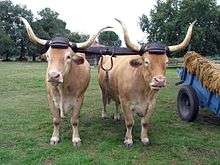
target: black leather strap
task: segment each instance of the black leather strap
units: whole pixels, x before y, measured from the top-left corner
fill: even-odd
[[[169,57],[171,53],[168,46],[166,48],[166,55]]]
[[[49,39],[41,50],[41,52],[39,53],[43,54],[47,52],[50,46],[50,42]]]
[[[164,44],[160,42],[152,42],[154,43],[144,44],[142,45],[140,50],[139,53],[141,55],[142,55],[146,52],[150,53],[148,54],[153,54],[160,55],[165,54],[169,55],[170,53],[169,48]]]
[[[146,48],[147,44],[143,44],[141,47],[140,52],[139,50],[139,54],[142,56],[146,51]]]
[[[77,49],[77,44],[75,43],[71,43],[73,44],[69,45],[70,47],[73,51],[73,52],[77,52],[78,48]]]

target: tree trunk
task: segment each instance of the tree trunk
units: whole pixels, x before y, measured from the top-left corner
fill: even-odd
[[[9,54],[10,53],[6,52],[6,56],[5,61],[10,61]]]
[[[21,46],[20,55],[18,59],[18,61],[27,61],[27,58],[25,56],[25,48],[23,38],[21,41]]]
[[[36,61],[36,57],[34,53],[32,56],[32,61],[35,62]]]
[[[10,57],[9,56],[9,52],[7,51],[3,54],[5,54],[5,59],[2,61],[11,61]]]

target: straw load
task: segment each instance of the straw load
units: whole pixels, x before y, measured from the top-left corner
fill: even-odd
[[[201,82],[209,91],[214,92],[220,95],[220,65],[208,60],[208,59],[195,52],[191,51],[193,52],[188,52],[184,57],[184,66],[191,74],[195,74],[197,77]]]

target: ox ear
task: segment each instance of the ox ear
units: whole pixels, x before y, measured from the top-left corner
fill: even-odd
[[[72,59],[74,63],[76,63],[78,65],[83,64],[85,60],[83,56],[81,55],[80,55],[77,54],[73,55]]]
[[[129,64],[133,67],[138,67],[142,65],[143,63],[143,62],[142,58],[136,58],[138,59],[133,59],[129,61]]]

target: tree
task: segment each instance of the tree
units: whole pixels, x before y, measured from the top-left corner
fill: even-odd
[[[118,47],[122,46],[121,45],[121,39],[120,41],[119,37],[115,32],[111,31],[105,31],[101,33],[98,38],[99,43],[107,46]]]
[[[29,46],[28,41],[26,38],[26,33],[22,30],[20,30],[20,25],[16,23],[17,21],[17,16],[21,16],[24,17],[31,22],[33,18],[33,13],[32,15],[31,11],[26,9],[26,6],[13,5],[11,1],[5,0],[7,1],[1,1],[0,4],[0,14],[1,30],[6,33],[5,37],[1,39],[3,39],[2,43],[6,43],[10,40],[13,40],[9,42],[12,44],[13,42],[13,46],[17,48],[16,49],[12,49],[6,53],[0,52],[6,55],[6,60],[9,60],[9,56],[10,57],[15,54],[19,54],[19,59],[24,59],[26,47]],[[9,45],[9,49],[10,47],[12,45]]]
[[[73,32],[71,33],[70,33],[69,37],[68,37],[71,42],[80,43],[81,42],[85,42],[87,39],[88,41],[89,35],[84,34],[80,34],[77,32]]]
[[[59,14],[57,12],[53,11],[49,8],[46,8],[37,13],[40,15],[41,19],[37,20],[37,23],[42,27],[43,31],[47,32],[47,36],[44,37],[50,37],[46,39],[51,39],[53,37],[58,35],[61,36],[68,37],[70,33],[71,32],[67,29],[66,28],[66,22],[60,19],[58,19]]]
[[[149,32],[150,30],[149,31],[150,24],[149,20],[147,16],[143,14],[139,19],[140,19],[140,22],[139,22],[141,30],[144,32]]]
[[[35,20],[31,11],[24,6],[15,5],[9,0],[0,1],[0,55],[3,56],[7,61],[13,56],[18,56],[17,60],[27,60],[26,56],[31,56],[33,61],[35,61],[36,55],[39,55],[42,48],[42,46],[33,44],[29,39],[25,28],[23,22],[22,24],[16,16],[21,16],[27,19],[37,36],[41,38],[49,40],[56,36],[62,36],[70,39],[70,41],[77,42],[81,42],[85,41],[89,36],[85,34],[80,34],[76,32],[72,32],[66,28],[66,22],[58,18],[59,14],[55,11],[51,10],[50,8],[46,8],[38,12],[40,17],[40,18]]]
[[[197,23],[195,28],[195,32],[193,36],[192,44],[191,44],[193,49],[201,53],[208,55],[212,55],[217,54],[220,50],[220,48],[218,51],[217,45],[219,45],[220,41],[218,38],[217,34],[219,35],[220,30],[219,29],[218,24],[217,7],[216,0],[201,0],[203,1],[195,0],[183,0],[181,4],[180,3],[179,15],[179,19],[181,19],[181,27],[185,27],[185,30],[188,22],[192,22],[193,20],[197,20]],[[182,36],[184,35],[182,30]]]
[[[196,25],[193,31],[193,37],[191,43],[192,49],[201,53],[211,55],[215,54],[220,51],[218,44],[220,42],[219,38],[219,17],[216,2],[216,0],[170,0],[164,1],[158,0],[155,8],[151,10],[150,18],[143,14],[140,18],[140,22],[139,23],[142,31],[149,33],[148,39],[150,42],[157,41],[161,41],[169,45],[177,44],[182,41],[186,33],[189,23],[193,22],[194,20],[198,20]],[[179,53],[175,55],[183,55]]]
[[[220,5],[218,6],[217,7],[217,21],[216,19],[217,25],[216,24],[217,29],[217,34],[216,35],[217,39],[218,40],[216,41],[220,41]],[[217,44],[218,53],[219,53],[220,47],[220,46],[219,42]]]
[[[5,57],[4,61],[8,61],[10,60],[9,56],[10,57],[11,52],[13,49],[14,43],[13,41],[7,33],[5,32],[4,31],[1,27],[0,29],[0,56],[2,57],[6,56]]]

